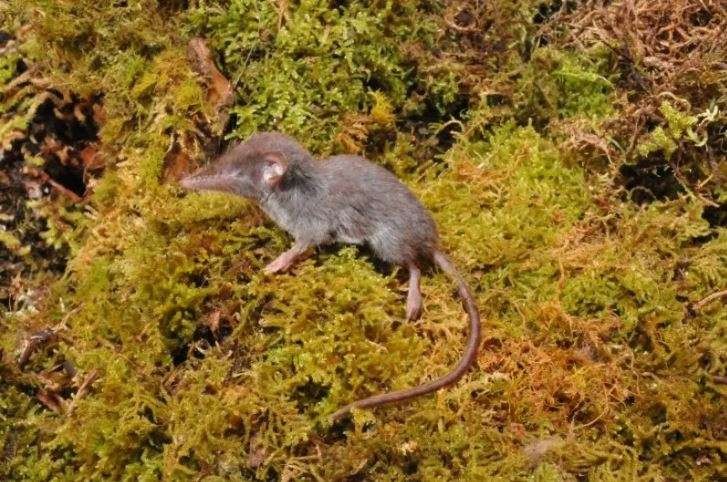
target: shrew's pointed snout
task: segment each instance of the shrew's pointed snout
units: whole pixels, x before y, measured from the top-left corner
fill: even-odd
[[[204,189],[209,182],[209,176],[203,176],[199,174],[192,174],[182,178],[179,182],[180,186],[185,189],[190,190],[197,190]]]
[[[219,165],[213,164],[183,178],[178,182],[183,189],[199,191],[203,190],[208,191],[229,191],[234,189],[236,174],[229,166]]]
[[[183,188],[189,190],[194,190],[195,188],[195,182],[194,175],[189,175],[179,180],[179,185]]]

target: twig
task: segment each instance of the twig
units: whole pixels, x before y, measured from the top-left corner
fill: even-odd
[[[71,414],[75,408],[76,402],[84,397],[87,393],[91,385],[99,378],[99,374],[98,370],[94,369],[88,374],[84,378],[78,390],[72,400],[67,410],[67,414]]]
[[[716,292],[709,295],[701,300],[697,302],[692,305],[692,309],[695,311],[699,311],[705,306],[711,302],[719,298],[727,297],[727,290],[721,290],[723,291]]]
[[[289,22],[288,5],[286,0],[277,0],[272,2],[274,7],[278,8],[278,21],[277,28],[279,32],[284,25],[284,24]]]

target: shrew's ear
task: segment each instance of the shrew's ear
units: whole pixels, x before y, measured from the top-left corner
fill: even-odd
[[[281,153],[275,152],[265,153],[263,157],[263,163],[262,178],[266,185],[271,188],[277,187],[280,183],[288,168],[288,164]]]

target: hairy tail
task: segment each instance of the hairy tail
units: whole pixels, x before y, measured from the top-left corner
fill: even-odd
[[[470,289],[453,264],[441,251],[435,251],[433,257],[434,262],[457,283],[459,293],[462,299],[469,318],[469,333],[464,353],[457,366],[445,375],[432,381],[415,387],[373,396],[356,401],[343,407],[334,413],[330,418],[334,421],[344,416],[354,408],[362,408],[373,407],[385,404],[404,401],[422,395],[436,391],[455,382],[464,375],[476,357],[480,339],[480,323],[479,314]]]

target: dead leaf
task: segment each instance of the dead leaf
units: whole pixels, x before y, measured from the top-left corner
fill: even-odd
[[[178,142],[175,140],[171,148],[167,153],[164,160],[164,165],[163,180],[166,182],[179,180],[193,170],[191,157],[186,151],[182,149]]]
[[[50,391],[45,390],[41,390],[36,396],[37,399],[50,410],[56,413],[63,413],[64,405],[64,401],[57,393]]]
[[[207,89],[207,99],[214,106],[217,117],[215,123],[219,133],[224,127],[227,121],[229,115],[227,111],[234,101],[234,91],[233,87],[226,77],[219,71],[215,65],[212,52],[207,45],[206,40],[200,37],[196,37],[191,39],[188,45],[188,56],[192,64],[193,69],[203,78]]]
[[[99,149],[97,144],[90,144],[82,149],[79,154],[81,161],[86,170],[95,170],[102,169],[105,164],[99,153]]]
[[[207,325],[215,336],[216,336],[219,329],[220,323],[220,317],[221,313],[220,310],[215,310],[207,317],[206,322]]]

